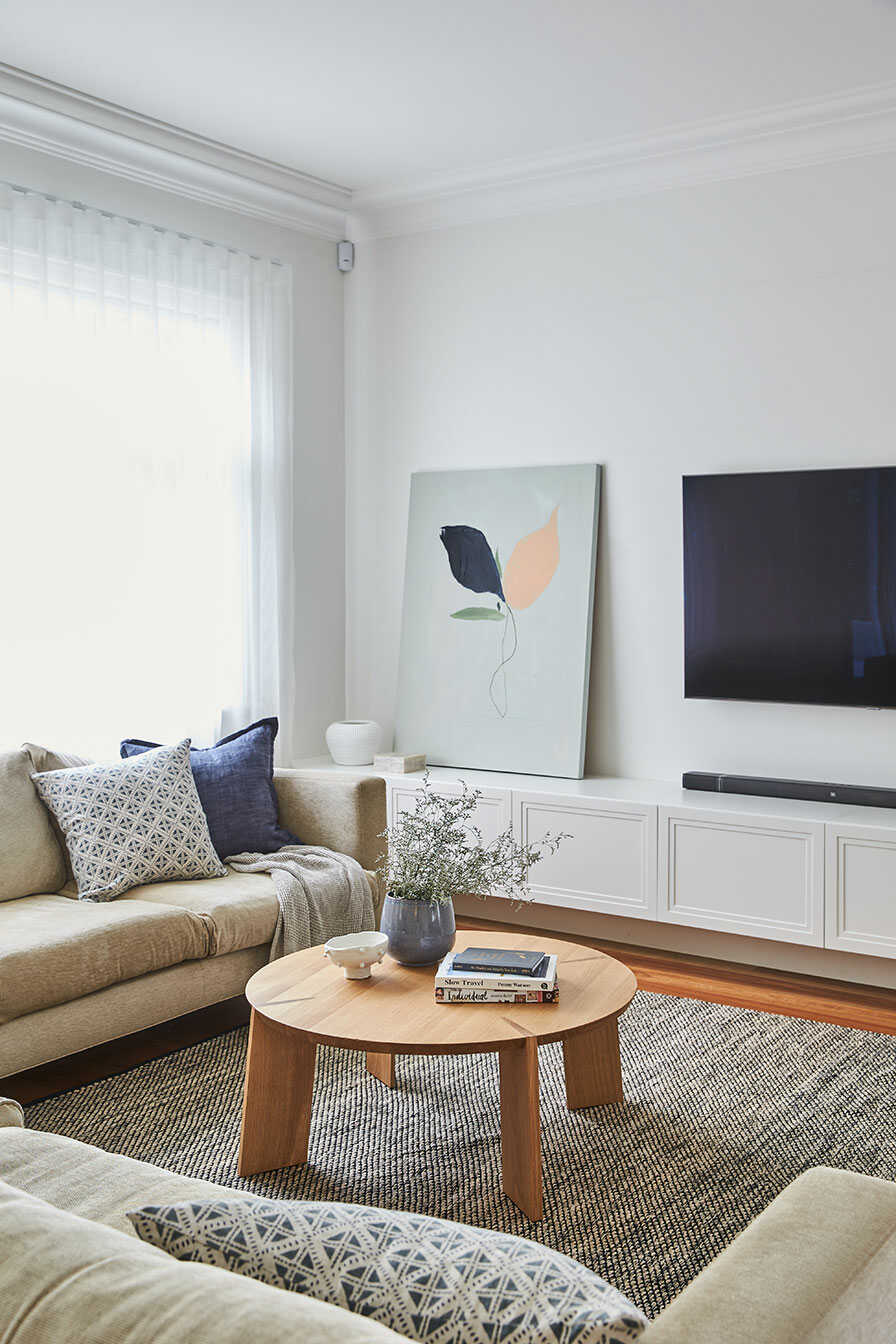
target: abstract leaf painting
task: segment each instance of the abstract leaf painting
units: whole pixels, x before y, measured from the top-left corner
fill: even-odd
[[[416,473],[412,476],[395,744],[399,751],[424,751],[432,764],[581,777],[583,768],[597,545],[600,466],[582,465]]]

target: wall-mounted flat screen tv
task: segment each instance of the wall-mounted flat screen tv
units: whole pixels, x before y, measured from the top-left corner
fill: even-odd
[[[685,697],[896,708],[896,467],[685,476],[683,483],[684,553]]]

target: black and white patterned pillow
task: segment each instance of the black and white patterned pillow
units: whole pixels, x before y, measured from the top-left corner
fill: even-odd
[[[633,1344],[648,1324],[643,1314],[617,1290],[569,1257],[522,1238],[414,1214],[329,1202],[212,1200],[138,1209],[127,1214],[140,1237],[181,1260],[195,1260],[250,1276],[273,1286],[299,1292],[374,1319],[402,1335],[427,1344],[528,1344],[537,1339],[557,1344]]]
[[[226,875],[227,870],[214,850],[190,766],[190,740],[151,751],[118,765],[88,765],[32,775],[39,796],[54,816],[64,838],[80,898],[106,902],[138,885],[161,881]]]

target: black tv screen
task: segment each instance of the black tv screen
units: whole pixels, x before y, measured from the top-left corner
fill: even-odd
[[[875,468],[688,476],[683,479],[684,550],[685,697],[896,708],[896,467]]]

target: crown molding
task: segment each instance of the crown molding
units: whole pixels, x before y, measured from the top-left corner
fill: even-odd
[[[350,190],[118,107],[0,63],[0,141],[26,147],[291,229],[336,239],[345,237]]]
[[[774,106],[743,116],[731,116],[687,124],[653,135],[588,145],[561,153],[506,160],[473,172],[442,175],[353,192],[351,204],[356,237],[376,238],[452,227],[643,195],[673,188],[786,170],[896,150],[896,82],[843,92],[828,98]]]
[[[672,189],[896,151],[896,81],[847,91],[825,98],[778,105],[746,114],[685,124],[651,135],[590,144],[562,152],[504,160],[470,172],[444,174],[354,191],[222,144],[0,63],[0,139],[291,229],[331,238],[376,238],[453,227],[649,194]]]

